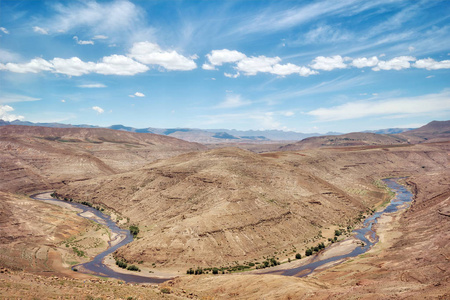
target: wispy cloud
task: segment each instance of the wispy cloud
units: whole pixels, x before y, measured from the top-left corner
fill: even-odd
[[[0,31],[4,33],[5,34],[9,34],[9,31],[4,27],[0,27]]]
[[[86,84],[78,85],[78,87],[83,88],[106,88],[107,86],[103,84],[99,83],[94,83],[92,84]]]
[[[224,101],[217,105],[215,108],[226,108],[224,109],[232,108],[236,108],[249,105],[252,103],[251,101],[243,99],[241,95],[233,94],[227,94]]]
[[[91,40],[79,40],[78,36],[74,36],[73,39],[78,43],[76,44],[83,45],[94,45],[94,42]]]
[[[29,97],[29,96],[14,94],[2,94],[4,95],[0,96],[0,103],[10,103],[25,102],[36,101],[41,100],[41,98]]]
[[[306,113],[309,115],[316,117],[318,121],[335,121],[361,118],[379,116],[398,116],[402,117],[409,116],[446,111],[450,111],[450,91],[446,90],[438,94],[430,94],[412,97],[386,99],[377,101],[362,101],[350,102],[329,108],[319,108]]]
[[[135,94],[131,95],[128,96],[132,98],[137,97],[145,97],[145,94],[144,94],[140,92],[136,92]]]
[[[42,28],[38,26],[34,26],[33,29],[33,31],[40,34],[47,35],[49,34],[47,29]]]

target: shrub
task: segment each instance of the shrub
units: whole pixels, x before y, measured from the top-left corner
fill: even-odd
[[[165,287],[160,289],[161,293],[166,294],[170,294],[171,293],[171,289],[169,287]]]
[[[126,269],[128,266],[126,262],[121,260],[116,260],[116,265],[117,265],[121,268],[122,268]]]
[[[134,225],[132,225],[129,227],[130,233],[134,236],[132,237],[136,237],[138,234],[140,230],[139,230],[138,226]]]
[[[137,266],[133,265],[131,265],[127,267],[127,270],[134,271],[140,271],[140,270]]]
[[[296,253],[295,258],[297,259],[301,259],[301,254],[300,253]]]
[[[213,268],[212,273],[216,275],[217,273],[218,275],[219,270],[217,268]]]
[[[313,253],[311,249],[308,249],[305,251],[305,255],[308,256],[312,255],[312,253]]]
[[[340,230],[335,230],[335,236],[340,236],[342,233]]]

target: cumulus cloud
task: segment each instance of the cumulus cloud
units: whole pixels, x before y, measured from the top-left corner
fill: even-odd
[[[61,102],[64,103],[67,101],[63,99],[62,98]]]
[[[91,73],[96,73],[106,75],[129,75],[129,76],[149,70],[147,66],[135,61],[127,56],[119,55],[110,55],[112,56],[103,57],[101,61],[97,63],[91,62],[85,62],[77,57],[73,57],[68,59],[56,58],[50,61],[39,58],[32,59],[29,63],[21,64],[12,63],[0,64],[0,70],[7,70],[18,73],[37,73],[41,71],[49,71],[70,76],[79,76]]]
[[[106,88],[107,86],[103,84],[99,83],[94,83],[92,84],[86,84],[78,85],[78,87],[83,88]]]
[[[94,106],[91,108],[99,114],[102,114],[104,111],[105,110],[98,106]]]
[[[283,116],[289,117],[294,115],[295,113],[291,111],[288,111],[281,114],[285,115]]]
[[[216,70],[216,68],[212,65],[205,63],[202,65],[202,69],[207,70]]]
[[[136,92],[135,94],[131,95],[128,96],[133,98],[136,97],[145,97],[145,94],[144,94],[140,92]]]
[[[6,34],[9,34],[9,31],[4,27],[0,27],[0,31],[1,31]]]
[[[83,40],[79,40],[77,36],[74,36],[73,39],[78,43],[76,44],[83,45],[94,45],[94,42],[91,40],[86,40],[88,41]]]
[[[103,58],[101,63],[97,63],[95,67],[95,72],[100,74],[107,75],[127,75],[129,76],[144,72],[150,69],[141,63],[137,62],[130,58],[122,55],[111,55]]]
[[[234,50],[223,49],[221,50],[212,50],[211,53],[207,54],[206,56],[209,62],[209,66],[220,66],[224,63],[231,63],[239,61],[247,57],[246,56],[246,55],[238,51]]]
[[[224,75],[225,77],[232,78],[236,78],[240,76],[240,73],[238,72],[235,74],[233,74],[227,73],[225,71]]]
[[[35,58],[30,61],[30,62],[22,64],[10,63],[4,64],[0,64],[0,70],[6,70],[17,73],[37,73],[43,71],[51,71],[53,67],[53,65],[49,62],[44,59],[40,58]]]
[[[8,105],[0,105],[0,119],[9,122],[16,120],[22,120],[25,118],[22,116],[18,115],[10,114],[10,112],[14,111],[14,108]]]
[[[238,62],[236,66],[237,70],[242,72],[246,75],[256,75],[258,72],[269,73],[273,70],[273,66],[281,61],[281,58],[277,57],[272,57],[260,56],[256,57],[252,56],[253,57],[246,57]]]
[[[49,33],[48,34],[48,30],[45,29],[38,26],[34,26],[33,29],[34,32],[41,34],[48,35]]]
[[[319,56],[315,58],[310,66],[312,68],[317,70],[321,70],[330,71],[336,69],[343,69],[347,67],[347,66],[344,62],[344,58],[343,58],[339,55],[334,55],[336,56],[329,57]]]
[[[179,70],[183,71],[192,70],[196,68],[197,66],[193,59],[184,56],[180,54],[173,50],[162,50],[158,44],[147,42],[139,42],[133,44],[133,46],[130,50],[128,56],[135,59],[140,62],[144,64],[151,65],[157,65],[162,67],[168,70]]]
[[[420,96],[404,98],[397,98],[374,101],[363,101],[351,102],[329,108],[321,108],[313,110],[307,113],[308,114],[315,117],[320,121],[334,121],[376,116],[409,115],[414,115],[428,113],[435,113],[450,110],[450,91],[445,91],[438,94],[431,94]]]
[[[377,57],[375,56],[368,58],[364,57],[353,59],[352,64],[352,66],[359,68],[369,67],[373,67],[377,65],[379,61]]]
[[[416,60],[416,58],[411,56],[400,56],[392,59],[388,61],[379,61],[377,65],[377,66],[371,69],[375,71],[386,70],[400,70],[410,68],[411,64],[409,63]]]
[[[225,100],[215,107],[218,108],[235,108],[245,106],[251,104],[251,101],[246,100],[242,99],[241,95],[237,95],[229,94],[225,97]]]
[[[450,69],[450,60],[436,61],[435,60],[430,58],[425,58],[427,59],[421,59],[416,61],[413,65],[416,68],[424,68],[428,70],[448,69]]]

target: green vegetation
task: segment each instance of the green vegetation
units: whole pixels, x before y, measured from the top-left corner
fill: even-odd
[[[137,266],[133,265],[131,265],[127,267],[127,270],[134,271],[140,271],[140,270]]]
[[[125,260],[120,260],[116,259],[116,265],[120,267],[121,268],[126,269],[128,266],[127,262],[123,261]]]
[[[301,254],[300,253],[296,253],[295,258],[297,259],[301,259]]]
[[[81,257],[85,257],[86,255],[84,251],[80,250],[77,249],[79,248],[73,247],[72,246],[73,251],[77,254],[77,256]]]
[[[140,230],[139,230],[138,226],[134,225],[131,225],[129,228],[130,232],[133,236],[135,239],[139,233]]]

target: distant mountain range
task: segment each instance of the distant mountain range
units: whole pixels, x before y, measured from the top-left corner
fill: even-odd
[[[241,142],[253,142],[257,141],[261,142],[282,141],[298,141],[307,138],[328,135],[339,135],[339,132],[329,132],[325,134],[313,133],[302,133],[290,131],[274,130],[250,130],[246,131],[231,129],[205,129],[183,128],[137,128],[121,125],[114,125],[107,127],[103,127],[84,124],[78,125],[55,123],[36,123],[25,121],[21,121],[17,120],[9,122],[0,119],[0,126],[11,125],[39,126],[43,127],[60,128],[106,128],[124,131],[142,133],[151,133],[169,136],[192,142],[206,143]],[[363,131],[368,133],[389,134],[400,133],[414,128],[391,128],[372,131]]]

